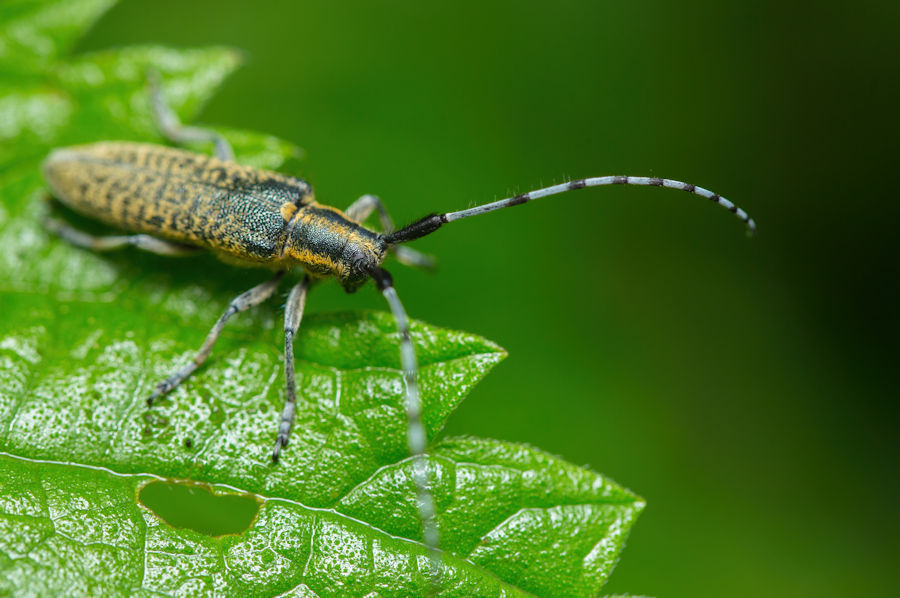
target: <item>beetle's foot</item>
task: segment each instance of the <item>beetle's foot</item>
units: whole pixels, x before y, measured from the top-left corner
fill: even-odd
[[[162,382],[158,383],[155,389],[147,399],[147,406],[150,407],[158,399],[164,396],[174,388],[180,381],[179,377],[177,375],[173,375]]]
[[[283,409],[279,426],[278,435],[272,455],[273,463],[277,463],[279,459],[282,449],[288,445],[294,418],[296,403],[292,400],[288,400]]]
[[[272,460],[273,464],[277,464],[279,460],[282,449],[286,447],[289,440],[287,436],[283,436],[279,431],[279,434],[273,449],[272,456]]]

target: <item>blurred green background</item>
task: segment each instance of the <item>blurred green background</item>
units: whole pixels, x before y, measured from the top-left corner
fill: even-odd
[[[300,173],[316,187],[320,201],[343,207],[367,191],[381,195],[399,223],[583,175],[626,174],[674,177],[711,188],[738,202],[758,220],[761,234],[749,242],[736,218],[698,198],[666,190],[615,188],[582,191],[447,227],[415,246],[441,257],[437,275],[393,266],[397,287],[412,316],[435,324],[478,333],[508,348],[511,357],[478,386],[445,430],[531,443],[609,475],[649,500],[606,590],[662,596],[888,596],[896,587],[900,540],[896,385],[898,356],[896,167],[900,4],[895,2],[753,3],[691,2],[343,2],[123,0],[83,39],[79,51],[146,42],[189,47],[222,43],[247,50],[247,64],[207,107],[201,121],[271,132],[300,144],[308,152]],[[371,287],[348,297],[335,285],[322,285],[309,300],[312,311],[384,306]]]

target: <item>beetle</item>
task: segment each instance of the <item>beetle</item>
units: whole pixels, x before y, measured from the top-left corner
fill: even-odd
[[[43,175],[53,196],[75,211],[131,234],[98,237],[84,233],[55,218],[46,220],[47,228],[72,244],[100,251],[132,246],[161,255],[180,256],[208,250],[228,262],[274,269],[275,276],[234,298],[209,332],[193,359],[157,385],[147,400],[148,406],[180,384],[205,361],[229,318],[270,298],[287,272],[299,267],[305,275],[290,291],[285,308],[285,398],[272,455],[274,463],[288,444],[295,413],[296,391],[292,343],[302,320],[308,290],[315,281],[334,277],[347,292],[353,292],[371,278],[388,303],[401,338],[400,351],[405,384],[409,451],[413,458],[413,473],[425,543],[436,562],[438,536],[425,454],[427,442],[417,384],[417,362],[406,313],[383,262],[390,252],[403,263],[428,267],[431,259],[401,244],[429,235],[448,223],[577,189],[609,185],[647,185],[679,189],[707,199],[731,211],[754,233],[755,223],[744,210],[710,190],[674,180],[653,177],[607,176],[574,180],[459,211],[430,214],[396,231],[382,202],[376,196],[364,195],[343,211],[316,202],[310,185],[302,179],[237,164],[228,141],[215,132],[182,125],[164,100],[157,80],[150,78],[153,113],[164,137],[176,143],[207,141],[215,144],[215,157],[171,147],[131,142],[103,142],[54,150],[43,162]],[[383,230],[374,231],[361,224],[377,209]]]

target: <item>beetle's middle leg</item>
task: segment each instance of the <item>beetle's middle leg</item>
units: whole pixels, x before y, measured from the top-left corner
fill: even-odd
[[[305,306],[306,298],[311,282],[310,276],[304,276],[303,280],[292,288],[286,303],[284,325],[285,337],[284,366],[286,383],[285,392],[285,402],[281,416],[277,439],[273,450],[272,457],[273,462],[277,463],[282,449],[287,446],[295,414],[296,404],[296,388],[293,340],[299,328]]]
[[[345,214],[352,220],[361,224],[377,209],[379,218],[383,232],[388,233],[394,231],[394,224],[382,201],[376,196],[367,194],[360,197],[345,210]],[[434,257],[401,245],[391,245],[390,250],[400,262],[406,265],[428,269],[434,269],[437,265]]]
[[[273,294],[286,272],[281,270],[273,278],[252,288],[233,299],[208,334],[203,344],[191,361],[157,385],[151,396],[147,399],[148,407],[158,398],[164,395],[173,389],[198,368],[207,358],[229,318],[235,314],[241,312],[266,300]]]
[[[147,76],[150,88],[151,104],[155,121],[162,135],[174,143],[213,142],[215,146],[215,154],[219,159],[227,161],[235,161],[234,153],[228,141],[220,134],[212,130],[196,127],[183,125],[176,114],[166,102],[160,85],[158,72],[150,71]]]

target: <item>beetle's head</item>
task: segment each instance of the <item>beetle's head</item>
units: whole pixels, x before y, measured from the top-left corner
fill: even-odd
[[[339,270],[336,274],[342,287],[349,293],[354,292],[367,281],[373,271],[379,268],[384,260],[388,246],[381,236],[374,233],[370,236],[352,235],[343,249]]]

